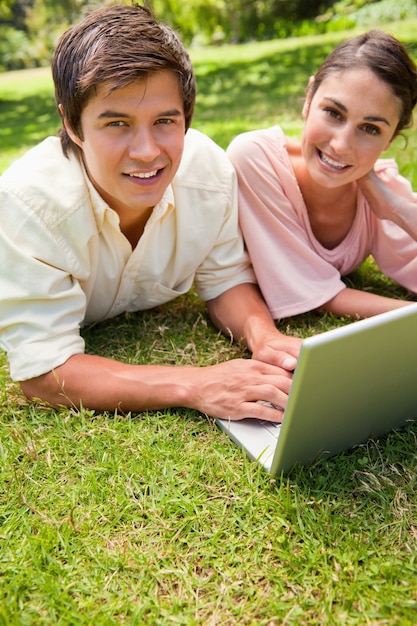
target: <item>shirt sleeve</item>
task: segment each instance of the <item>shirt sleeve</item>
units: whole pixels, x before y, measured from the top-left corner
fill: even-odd
[[[240,284],[247,283],[255,283],[256,279],[247,253],[244,248],[243,237],[238,223],[237,190],[236,178],[234,172],[231,174],[230,189],[231,193],[223,198],[224,211],[223,218],[218,234],[209,253],[196,272],[195,285],[198,295],[205,301],[215,298],[224,292]]]
[[[381,220],[375,217],[369,208],[373,220],[375,231],[372,254],[380,270],[387,276],[411,291],[417,294],[417,242],[405,231],[396,224],[388,220]],[[384,159],[377,162],[375,169],[379,177],[395,192],[417,205],[417,194],[413,191],[410,181],[399,174],[398,167],[394,159]]]
[[[64,363],[71,355],[84,352],[84,342],[80,335],[79,328],[85,312],[85,296],[78,281],[74,279],[68,268],[68,255],[65,240],[52,233],[21,199],[4,190],[0,195],[0,345],[7,353],[10,366],[10,373],[13,380],[22,381],[41,375]]]
[[[179,220],[175,239],[183,245],[188,241],[190,259],[199,259],[193,272],[195,289],[201,299],[207,301],[217,297],[226,291],[240,284],[256,282],[252,266],[244,246],[242,234],[238,222],[237,189],[237,180],[235,171],[224,150],[203,134],[191,129],[187,133],[187,141],[181,164],[180,182],[176,183],[178,219],[187,220],[187,224]]]
[[[303,200],[294,175],[288,163],[288,157],[283,141],[282,130],[271,131],[254,131],[238,136],[230,145],[227,152],[237,172],[239,188],[239,218],[244,237],[258,282],[272,315],[275,319],[296,315],[319,307],[337,295],[345,286],[338,270],[316,252],[309,239],[308,227]]]

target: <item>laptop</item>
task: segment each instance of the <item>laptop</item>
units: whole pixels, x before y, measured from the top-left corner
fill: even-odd
[[[249,418],[238,421],[216,419],[217,425],[254,460],[261,463],[270,474],[289,473],[295,465],[310,463],[320,458],[333,455],[400,427],[417,418],[417,303],[402,308],[348,324],[303,340],[299,357],[286,407],[281,425]]]

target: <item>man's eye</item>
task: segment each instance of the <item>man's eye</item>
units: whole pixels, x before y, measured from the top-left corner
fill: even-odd
[[[173,123],[173,120],[169,118],[162,118],[157,121],[158,124],[169,124]]]
[[[108,123],[108,126],[111,127],[121,127],[126,125],[127,124],[123,121],[119,120],[117,121],[113,121]]]

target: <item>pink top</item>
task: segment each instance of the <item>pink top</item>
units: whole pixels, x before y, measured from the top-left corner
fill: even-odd
[[[312,232],[307,210],[286,149],[286,139],[280,126],[243,133],[233,140],[227,151],[238,175],[240,223],[259,284],[274,319],[292,316],[315,309],[330,300],[346,287],[341,278],[355,269],[371,254],[382,272],[413,292],[417,292],[417,243],[403,230],[391,221],[378,219],[370,208],[362,193],[358,191],[356,216],[351,229],[343,241],[333,249],[327,249],[320,244]],[[380,159],[374,167],[381,178],[393,188],[416,199],[409,182],[398,173],[398,167],[393,159]]]

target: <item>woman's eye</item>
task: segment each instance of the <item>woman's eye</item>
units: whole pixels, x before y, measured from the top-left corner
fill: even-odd
[[[368,124],[364,126],[363,129],[367,134],[374,135],[378,135],[380,134],[380,130],[378,127],[371,125]]]
[[[327,115],[332,118],[339,119],[341,116],[339,112],[337,110],[330,108],[323,109]]]

